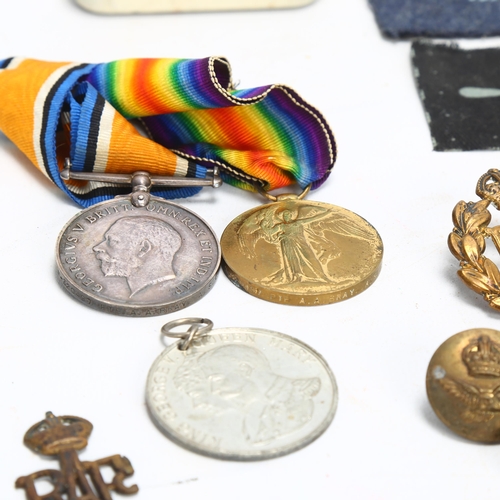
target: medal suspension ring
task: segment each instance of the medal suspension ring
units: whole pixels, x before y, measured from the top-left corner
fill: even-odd
[[[453,210],[453,218],[454,228],[448,239],[448,245],[452,254],[460,261],[461,268],[457,273],[467,286],[482,296],[494,310],[500,311],[500,271],[497,265],[491,260],[484,256],[487,238],[491,238],[496,248],[500,253],[500,226],[488,227],[492,217],[488,209],[490,204],[500,211],[500,171],[496,169],[491,169],[480,178],[477,184],[476,193],[482,200],[475,202],[468,202],[460,201]]]

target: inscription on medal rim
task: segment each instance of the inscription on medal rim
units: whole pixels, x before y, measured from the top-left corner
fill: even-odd
[[[202,297],[212,288],[220,263],[220,250],[218,242],[212,230],[203,220],[187,209],[163,200],[153,200],[145,207],[135,207],[127,200],[111,200],[96,205],[80,213],[69,222],[60,234],[58,243],[57,263],[64,288],[82,302],[108,313],[129,316],[145,316],[165,314],[187,307]]]
[[[288,199],[275,202],[246,212],[232,221],[222,235],[223,270],[234,284],[248,293],[264,300],[289,305],[310,306],[328,304],[348,299],[362,292],[372,284],[380,272],[383,252],[382,242],[376,230],[363,218],[343,208],[323,203],[294,199]]]

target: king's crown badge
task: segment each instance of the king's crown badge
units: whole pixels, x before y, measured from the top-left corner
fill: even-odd
[[[474,377],[481,376],[500,377],[500,345],[493,342],[488,336],[484,335],[471,341],[462,351],[462,360],[468,369],[469,375]]]

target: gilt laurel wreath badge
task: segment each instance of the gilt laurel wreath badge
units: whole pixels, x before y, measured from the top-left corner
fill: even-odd
[[[491,220],[491,215],[488,208],[491,203],[498,210],[500,210],[500,170],[490,169],[487,173],[481,176],[476,187],[476,194],[482,199],[477,202],[468,202],[460,201],[453,210],[453,218],[454,228],[448,239],[448,245],[452,253],[460,262],[461,269],[457,273],[467,286],[476,292],[483,295],[483,297],[493,309],[500,311],[500,270],[493,261],[484,256],[487,238],[491,238],[498,252],[500,252],[500,226],[488,227]]]

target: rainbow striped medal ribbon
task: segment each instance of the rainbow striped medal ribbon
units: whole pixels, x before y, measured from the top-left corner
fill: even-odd
[[[237,91],[231,83],[231,69],[226,59],[213,57],[202,59],[131,59],[99,64],[58,63],[18,58],[0,60],[0,128],[43,173],[84,209],[65,226],[58,240],[57,260],[62,284],[77,300],[106,312],[130,316],[160,315],[187,307],[212,289],[220,262],[220,245],[209,226],[196,214],[167,200],[194,195],[205,185],[219,186],[221,180],[243,189],[266,192],[292,185],[317,188],[326,180],[334,164],[336,152],[333,135],[322,115],[291,89],[279,84]],[[292,195],[282,195],[265,208],[229,226],[222,237],[224,268],[231,280],[251,293],[267,300],[305,305],[337,301],[360,292],[342,269],[353,265],[344,247],[345,239],[361,242],[381,258],[381,242],[362,223],[344,220],[347,210],[335,216],[333,205],[307,203]],[[246,279],[235,263],[235,253],[239,262],[253,267],[256,275]],[[380,262],[361,286],[367,287],[378,273]],[[354,263],[363,275],[368,264],[362,260]],[[340,291],[341,283],[349,283],[349,290]]]
[[[221,238],[222,268],[232,283],[253,296],[275,303],[302,306],[310,306],[334,303],[354,297],[369,287],[380,274],[383,252],[382,241],[376,229],[360,216],[344,208],[326,203],[303,200],[309,191],[318,187],[327,179],[336,158],[335,141],[328,125],[320,113],[304,101],[291,89],[281,86],[268,107],[263,106],[268,118],[286,102],[288,107],[295,106],[296,120],[292,123],[274,122],[273,134],[261,139],[264,144],[273,144],[267,155],[260,156],[253,161],[252,178],[247,178],[246,183],[272,202],[248,211],[235,218],[226,228]],[[287,193],[273,196],[271,190],[288,186],[295,183],[303,189],[300,194]],[[281,169],[276,170],[276,165],[281,165]]]
[[[212,288],[220,265],[220,245],[214,232],[204,220],[185,207],[172,203],[169,199],[194,195],[204,186],[218,187],[222,183],[217,162],[200,163],[188,153],[174,152],[163,141],[152,137],[147,120],[160,121],[162,113],[178,113],[201,106],[196,91],[203,101],[203,87],[210,80],[209,61],[147,60],[128,60],[105,64],[68,64],[13,58],[0,61],[0,127],[40,170],[83,209],[68,222],[59,235],[56,247],[56,257],[61,285],[75,298],[87,305],[109,313],[128,316],[145,316],[165,314],[188,306],[200,299]]]

